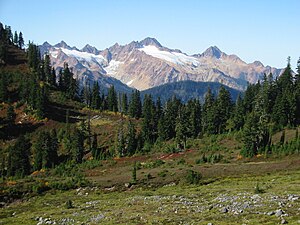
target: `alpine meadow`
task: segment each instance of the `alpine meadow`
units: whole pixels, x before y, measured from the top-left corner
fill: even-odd
[[[233,1],[227,1],[231,8],[221,1],[207,3],[190,0],[186,4],[195,4],[181,8],[185,4],[181,1],[154,1],[152,6],[132,0],[126,6],[122,3],[87,2],[98,7],[89,6],[91,17],[89,27],[80,27],[81,22],[88,22],[85,10],[88,6],[76,1],[65,15],[65,31],[59,29],[51,30],[61,16],[61,8],[49,8],[43,21],[43,26],[48,27],[44,34],[42,29],[37,36],[33,30],[38,29],[39,20],[28,30],[25,20],[17,25],[0,15],[0,106],[0,224],[187,224],[219,225],[228,224],[300,224],[300,61],[287,55],[280,56],[285,66],[281,68],[264,64],[256,59],[252,64],[235,54],[224,53],[219,47],[229,50],[226,33],[219,34],[218,47],[213,44],[201,53],[191,54],[179,49],[165,46],[156,38],[145,36],[138,41],[130,40],[133,34],[139,38],[145,33],[156,35],[171,46],[179,39],[183,42],[194,41],[190,34],[196,29],[209,30],[199,36],[199,43],[218,36],[210,26],[179,28],[185,22],[199,22],[203,17],[194,13],[202,7],[221,13],[213,4],[225,5],[223,10],[233,13]],[[122,44],[107,44],[102,37],[117,39],[117,29],[123,32],[125,27],[116,27],[116,18],[102,21],[108,9],[116,13],[117,23],[126,24],[125,34],[119,38]],[[88,43],[81,49],[67,43],[77,43],[75,38],[89,42],[95,34],[103,42],[102,51]],[[228,27],[234,29],[240,24],[235,14],[227,14]],[[182,19],[177,15],[173,22],[168,19],[169,8],[182,11]],[[285,32],[281,26],[276,35],[267,37],[277,40],[277,35],[284,37],[298,34]],[[223,31],[221,19],[213,18],[208,23],[216,25]],[[260,59],[260,54],[249,45],[247,53]],[[230,40],[238,49],[244,39],[241,28],[240,41]],[[62,34],[66,34],[66,41],[49,44]],[[283,53],[279,49],[288,48],[286,43],[271,48],[278,48],[277,56]],[[171,33],[175,26],[187,35]],[[243,7],[249,3],[235,3],[245,12]],[[267,18],[262,24],[279,20]],[[4,1],[2,11],[8,8],[9,3]],[[249,37],[253,31],[249,17]],[[287,0],[290,5],[300,5],[292,0]],[[99,19],[91,14],[99,10]],[[81,17],[80,23],[70,12]],[[255,23],[258,33],[261,26]],[[34,4],[35,0],[30,0],[27,4]],[[267,1],[261,5],[274,4]],[[146,20],[150,14],[153,21]],[[135,28],[132,19],[137,19]],[[154,28],[144,27],[159,24]],[[53,36],[47,37],[50,29]],[[259,15],[254,21],[262,20]],[[299,58],[300,50],[295,47]],[[278,7],[283,3],[273,3]],[[88,33],[88,28],[96,33]],[[163,35],[166,30],[170,35]],[[235,50],[242,55],[243,51]],[[205,15],[209,12],[200,11]]]

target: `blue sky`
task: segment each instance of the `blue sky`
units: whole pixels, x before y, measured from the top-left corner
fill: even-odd
[[[56,0],[43,1],[39,0],[14,1],[10,0],[0,0],[0,21],[4,24],[11,25],[13,30],[22,31],[26,41],[30,40],[41,45],[45,40],[52,44],[65,40],[69,45],[81,48],[88,43],[100,49],[108,48],[115,43],[125,44],[135,40],[141,40],[148,36],[156,38],[161,44],[170,48],[177,48],[188,54],[200,53],[210,46],[216,45],[223,51],[229,54],[235,54],[248,63],[258,59],[266,65],[278,67],[286,67],[286,57],[291,56],[293,69],[300,55],[300,31],[299,27],[300,15],[300,0],[254,0],[250,1],[238,0],[160,0]]]

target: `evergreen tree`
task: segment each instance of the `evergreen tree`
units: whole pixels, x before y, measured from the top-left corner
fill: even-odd
[[[35,149],[34,156],[34,170],[39,170],[43,168],[43,159],[45,156],[47,146],[45,142],[47,138],[46,133],[47,132],[42,132],[40,133],[39,134],[36,143],[34,145],[34,151]]]
[[[288,59],[288,64],[281,76],[277,79],[276,84],[276,93],[277,93],[273,109],[272,110],[272,117],[276,124],[280,127],[284,127],[288,125],[295,126],[296,122],[297,100],[295,94],[293,81],[292,70],[291,70],[289,61]]]
[[[18,45],[20,49],[23,49],[24,45],[24,41],[22,32],[19,33]]]
[[[5,42],[1,42],[0,40],[0,65],[2,64],[6,64],[5,63],[7,59],[7,48]]]
[[[16,115],[14,111],[14,106],[10,104],[9,105],[7,109],[7,113],[6,120],[10,122],[10,123],[14,123],[14,122]]]
[[[243,103],[243,104],[245,108],[244,110],[245,114],[246,114],[253,111],[255,102],[255,96],[257,95],[258,91],[260,88],[260,83],[256,83],[258,84],[248,84],[248,86],[244,94]]]
[[[187,148],[186,147],[186,142],[188,134],[188,118],[186,112],[186,110],[184,106],[182,106],[179,111],[179,113],[176,120],[176,125],[175,129],[176,133],[176,141],[178,148],[183,149]]]
[[[266,147],[270,147],[270,129],[269,120],[270,120],[269,116],[266,112],[266,109],[264,108],[265,102],[263,95],[263,90],[262,88],[258,94],[257,93],[254,110],[246,116],[246,121],[244,129],[243,139],[244,143],[244,148],[242,154],[245,156],[251,157],[266,150]]]
[[[129,111],[129,116],[133,118],[139,119],[142,115],[142,106],[141,102],[140,93],[138,90],[134,90],[131,95],[131,98],[128,111]]]
[[[5,25],[5,34],[6,34],[5,36],[6,40],[4,40],[8,43],[7,44],[11,45],[13,42],[13,35],[11,30],[11,26],[9,26]]]
[[[62,69],[59,70],[58,79],[58,86],[61,91],[63,91],[64,88],[63,83],[62,73]]]
[[[108,110],[108,106],[107,99],[104,94],[105,93],[102,93],[101,98],[102,101],[101,106],[101,110]]]
[[[97,134],[95,133],[94,132],[93,137],[91,151],[92,155],[94,159],[99,159],[100,155],[99,157],[98,147],[97,138]]]
[[[94,82],[91,98],[91,107],[94,109],[100,109],[101,104],[100,89],[98,82]]]
[[[116,137],[116,151],[118,155],[118,156],[122,157],[126,155],[126,140],[123,129],[123,124],[120,130],[119,128],[119,130]]]
[[[210,133],[208,134],[212,134],[216,133],[215,120],[215,100],[210,88],[208,88],[205,98],[203,106],[203,114],[202,118],[203,132]]]
[[[164,113],[162,113],[158,121],[158,127],[157,125],[158,133],[158,141],[163,141],[167,140],[168,136],[168,127],[167,127],[165,118]]]
[[[245,116],[243,101],[241,95],[239,94],[237,98],[235,107],[233,113],[233,117],[234,129],[239,130],[244,126],[244,114]]]
[[[79,163],[81,163],[84,155],[84,135],[80,130],[76,129],[75,130],[73,134],[73,158],[74,162]]]
[[[55,129],[52,129],[50,132],[50,143],[49,156],[49,166],[53,167],[53,166],[58,164],[58,149],[59,147],[58,142],[57,133]]]
[[[73,78],[73,74],[70,69],[67,63],[64,63],[64,69],[63,67],[61,78],[62,76],[59,86],[60,84],[60,89],[65,93],[66,97],[75,100],[78,96],[78,84],[76,80],[76,79]]]
[[[13,176],[24,177],[24,176],[29,174],[30,172],[30,149],[31,145],[29,140],[22,135],[17,139],[16,143],[8,148],[8,176]]]
[[[45,117],[45,112],[47,101],[47,97],[46,90],[45,86],[42,87],[37,89],[37,95],[35,101],[35,106],[38,118],[42,119],[43,118]]]
[[[190,137],[197,138],[201,131],[201,124],[202,116],[201,105],[199,101],[200,100],[194,99],[193,100],[189,100],[186,106],[186,110],[188,115],[188,136]]]
[[[153,144],[156,139],[156,133],[155,114],[155,109],[154,104],[150,95],[145,95],[143,107],[143,114],[142,129],[142,133],[144,141],[145,142],[149,144]]]
[[[118,107],[117,94],[115,90],[113,85],[109,88],[108,93],[107,101],[108,103],[108,110],[111,111],[116,112],[118,111]]]
[[[175,130],[176,124],[175,122],[178,115],[179,110],[182,104],[181,103],[176,97],[172,97],[174,98],[170,99],[167,101],[164,113],[164,122],[165,126],[164,130],[166,131],[167,140],[174,138],[175,138],[176,134]]]
[[[300,57],[297,62],[297,73],[295,77],[295,100],[296,104],[295,115],[296,119],[295,117],[295,124],[298,125],[300,124]]]
[[[83,97],[83,102],[89,107],[91,106],[92,98],[92,92],[90,86],[88,82],[87,81],[83,87],[83,91],[82,89],[83,93],[82,95]]]
[[[0,65],[3,64],[5,64],[5,62],[7,58],[7,45],[9,44],[7,40],[7,32],[4,28],[2,23],[0,21]]]
[[[41,58],[39,48],[38,46],[30,42],[29,43],[27,51],[27,54],[29,67],[33,69],[36,73],[38,71],[41,60]],[[19,39],[20,41],[20,37],[19,35]]]
[[[51,66],[50,58],[49,54],[46,54],[44,57],[44,63],[43,67],[44,71],[43,71],[45,78],[45,79],[49,84],[53,84],[53,80]]]
[[[56,86],[56,73],[54,67],[52,67],[50,78],[49,83],[51,84],[49,85]]]
[[[230,94],[228,90],[226,90],[224,86],[221,86],[219,92],[218,96],[216,100],[214,114],[215,120],[214,118],[214,123],[217,129],[217,133],[222,133],[225,131],[226,125],[227,120],[229,119],[232,111],[232,103]]]
[[[258,152],[258,127],[257,127],[259,119],[255,113],[253,112],[252,112],[247,115],[245,125],[243,132],[243,137],[244,147],[241,153],[242,153],[243,156],[247,157],[251,157],[255,156]]]
[[[136,129],[134,124],[130,119],[128,126],[127,143],[127,153],[128,155],[132,155],[135,154],[137,147],[137,146]]]
[[[127,94],[126,93],[122,93],[122,112],[126,115],[128,111],[128,103]]]
[[[7,86],[8,88],[8,82],[6,73],[0,73],[0,102],[4,102],[7,101],[8,95],[8,91]]]
[[[5,31],[2,23],[0,21],[0,42],[4,42],[5,38]]]
[[[163,111],[162,105],[160,97],[158,97],[156,101],[156,117],[157,121],[161,118]]]
[[[46,131],[44,131],[39,133],[36,143],[34,145],[35,154],[34,155],[34,168],[35,170],[39,170],[43,168],[50,168],[57,164],[58,158],[57,152],[58,148],[58,142],[55,129],[50,132]]]
[[[14,45],[17,46],[19,45],[19,40],[18,36],[17,31],[15,31],[13,41]]]

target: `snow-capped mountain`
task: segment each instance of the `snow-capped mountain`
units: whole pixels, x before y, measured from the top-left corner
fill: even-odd
[[[93,81],[97,81],[103,88],[108,88],[113,84],[118,92],[131,93],[132,89],[123,83],[119,80],[111,76],[107,76],[107,71],[102,68],[106,67],[107,70],[112,67],[113,62],[110,63],[110,68],[109,65],[110,58],[109,54],[105,54],[107,51],[101,51],[102,54],[94,47],[87,45],[81,50],[80,50],[75,47],[70,47],[63,41],[53,46],[46,42],[42,45],[40,47],[41,54],[49,53],[52,65],[56,70],[58,75],[59,70],[63,67],[66,61],[74,74],[75,78],[79,79],[81,84],[90,83],[90,85]]]
[[[183,53],[179,50],[175,50],[162,46],[155,38],[147,38],[141,41],[134,41],[126,45],[122,46],[117,43],[109,48],[101,51],[89,45],[80,50],[75,47],[70,47],[63,41],[53,46],[46,42],[40,47],[42,53],[49,52],[54,68],[59,68],[63,67],[63,63],[67,62],[78,79],[91,81],[98,80],[107,86],[113,84],[115,85],[116,79],[126,84],[120,88],[126,89],[126,85],[141,90],[145,90],[154,87],[167,83],[187,80],[207,82],[218,82],[238,90],[244,90],[248,82],[254,83],[261,79],[264,73],[268,74],[272,72],[274,76],[278,76],[282,70],[267,66],[265,67],[261,62],[257,61],[248,64],[243,61],[236,55],[228,55],[215,46],[209,48],[201,54],[189,55]],[[110,82],[106,82],[110,78]]]

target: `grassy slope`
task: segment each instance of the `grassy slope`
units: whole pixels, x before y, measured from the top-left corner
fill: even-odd
[[[89,188],[78,191],[51,191],[43,195],[15,202],[0,210],[0,224],[37,224],[36,217],[50,217],[57,222],[62,224],[63,219],[69,218],[68,224],[73,224],[79,222],[114,224],[155,224],[168,223],[175,224],[196,222],[198,224],[206,224],[210,222],[217,224],[272,224],[281,222],[281,218],[266,215],[265,213],[281,208],[290,216],[286,217],[290,224],[296,223],[299,219],[300,200],[288,201],[288,194],[295,194],[300,193],[300,157],[294,155],[281,158],[255,158],[250,161],[246,159],[237,160],[241,144],[233,135],[221,135],[188,142],[189,150],[181,153],[163,153],[165,146],[157,146],[157,151],[153,154],[103,161],[101,166],[91,169],[85,169],[84,174],[97,188],[93,189]],[[58,92],[52,91],[50,99],[51,101],[46,120],[38,122],[29,117],[23,121],[30,129],[31,137],[35,137],[41,130],[64,127],[66,109],[70,110],[70,122],[74,125],[81,119],[91,115],[92,131],[98,133],[98,145],[107,149],[113,144],[117,128],[127,119],[117,114],[113,114],[108,112],[100,113],[96,111],[90,112],[84,109],[82,105],[71,101],[65,101]],[[190,169],[201,172],[203,176],[202,184],[197,186],[185,185],[185,172]],[[206,154],[220,153],[224,156],[221,162],[216,164],[196,164],[195,160]],[[125,184],[131,182],[133,161],[139,161],[141,169],[137,171],[138,184],[126,189]],[[18,66],[18,70],[25,71],[26,67],[23,56],[16,54],[20,61],[19,65],[9,65],[5,68],[12,71]],[[262,194],[254,195],[254,187],[258,184],[266,191]],[[75,208],[71,209],[65,209],[65,202],[69,199],[73,201]],[[295,130],[286,130],[286,136],[287,140],[295,136]],[[17,114],[17,123],[24,113],[21,108],[16,110]],[[275,143],[279,141],[281,134],[277,132],[272,139]],[[56,178],[47,176],[44,181],[53,182]],[[219,213],[223,207],[228,207],[229,213]],[[155,166],[156,160],[162,160],[164,165]],[[1,111],[4,117],[7,105]],[[236,211],[236,206],[244,212]],[[5,142],[3,147],[10,143]],[[247,208],[243,203],[249,204]]]
[[[48,193],[43,196],[35,197],[23,202],[16,202],[8,207],[1,210],[0,215],[1,224],[37,224],[36,218],[43,217],[55,221],[59,224],[68,219],[69,224],[79,224],[83,223],[96,224],[193,224],[206,224],[210,221],[214,224],[279,224],[282,218],[275,215],[267,215],[267,213],[281,209],[287,214],[283,217],[291,224],[296,224],[300,219],[299,211],[300,205],[299,199],[292,200],[290,195],[300,193],[300,172],[296,170],[285,172],[278,172],[267,175],[255,176],[246,176],[235,178],[222,178],[208,185],[194,186],[180,185],[160,187],[156,189],[147,187],[131,189],[123,192],[117,192],[99,189],[86,188],[72,191]],[[254,194],[254,188],[258,183],[265,193],[260,194]],[[72,200],[74,208],[67,210],[64,203],[68,200]],[[225,207],[229,209],[227,213],[220,212]]]
[[[212,140],[209,138],[205,138],[196,143],[199,148],[180,153],[164,153],[160,152],[147,155],[103,161],[101,166],[91,169],[85,169],[85,176],[94,183],[94,188],[83,188],[71,191],[51,191],[39,196],[16,202],[2,209],[0,216],[1,224],[37,224],[36,218],[47,218],[60,224],[65,221],[69,224],[85,223],[94,224],[174,224],[188,223],[205,224],[210,222],[217,224],[277,224],[281,222],[282,218],[267,213],[281,209],[287,214],[283,217],[291,224],[295,224],[300,218],[300,199],[289,200],[290,195],[300,195],[300,157],[294,155],[281,158],[257,158],[250,161],[245,159],[239,160],[232,158],[230,163],[222,161],[216,164],[196,164],[195,159],[202,155],[201,148]],[[203,179],[201,185],[185,185],[185,172],[190,169],[203,173]],[[101,127],[118,123],[118,115],[110,115],[104,112],[101,117],[92,123]],[[125,184],[131,182],[132,172],[132,166],[134,161],[140,162],[140,168],[137,172],[138,183],[132,187],[126,189]],[[234,148],[239,144],[233,139],[224,135],[223,139],[218,136],[216,142]],[[67,200],[72,200],[74,208],[68,210],[65,205]],[[237,150],[231,151],[225,148],[229,155],[228,159],[237,154]],[[257,183],[264,193],[254,194]],[[153,165],[159,159],[165,163],[157,166]],[[224,207],[229,208],[227,213],[221,212]],[[52,183],[51,177],[45,179]],[[151,174],[150,180],[147,175]]]

